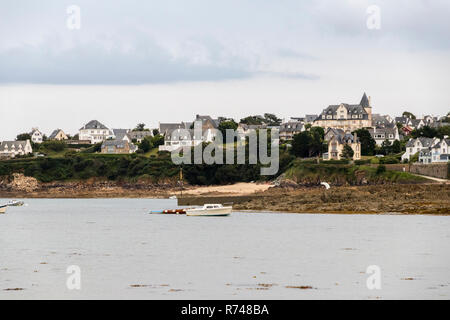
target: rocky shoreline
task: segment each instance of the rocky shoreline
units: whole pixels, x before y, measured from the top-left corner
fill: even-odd
[[[68,182],[60,183],[39,183],[33,178],[15,175],[11,181],[0,180],[0,198],[166,198],[175,194],[179,197],[179,205],[198,205],[215,202],[220,203],[233,202],[236,210],[265,211],[299,213],[377,214],[393,213],[404,214],[450,214],[450,185],[434,183],[426,184],[396,184],[353,186],[333,186],[328,190],[320,186],[303,186],[295,185],[286,181],[275,187],[252,183],[227,186],[202,187],[186,186],[183,191],[183,197],[180,198],[180,187],[173,183],[164,183],[156,184],[140,182],[136,183],[122,183],[103,181]]]

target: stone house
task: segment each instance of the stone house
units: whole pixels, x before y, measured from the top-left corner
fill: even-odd
[[[305,127],[302,121],[292,121],[292,122],[288,122],[280,124],[279,135],[279,139],[283,141],[290,140],[292,140],[294,135],[299,133],[305,131]]]
[[[345,145],[349,145],[352,149],[354,154],[353,155],[353,160],[357,160],[361,159],[361,145],[359,140],[356,134],[354,135],[347,131],[347,132],[343,134],[339,130],[337,134],[331,135],[332,132],[329,131],[328,142],[328,152],[323,155],[323,160],[341,160],[343,151]]]
[[[103,141],[101,148],[101,153],[112,154],[128,154],[136,152],[137,148],[135,145],[130,142],[126,140],[119,140],[115,139],[113,140],[107,140]]]
[[[350,104],[342,103],[338,105],[331,105],[324,109],[314,122],[313,125],[322,127],[326,129],[329,128],[334,128],[341,129],[345,131],[353,131],[362,128],[372,126],[372,108],[370,100],[365,92],[359,104]]]

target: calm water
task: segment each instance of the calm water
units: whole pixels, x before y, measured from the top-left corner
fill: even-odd
[[[122,199],[68,200],[27,199],[27,207],[9,208],[7,215],[0,215],[0,299],[27,298],[88,299],[92,298],[195,299],[307,299],[324,298],[353,299],[398,298],[402,299],[419,298],[450,299],[450,217],[433,216],[361,215],[311,215],[256,213],[234,213],[229,217],[192,217],[169,215],[149,215],[148,211],[174,205],[174,200]],[[369,290],[366,285],[366,267],[377,264],[381,269],[381,290]],[[81,269],[81,290],[68,290],[66,268],[71,265],[78,265]],[[312,289],[288,288],[311,285]],[[22,287],[23,290],[4,290]]]

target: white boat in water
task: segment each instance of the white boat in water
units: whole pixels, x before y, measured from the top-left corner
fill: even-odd
[[[232,210],[232,206],[224,206],[221,204],[206,204],[202,207],[189,209],[186,210],[186,215],[189,216],[227,216],[231,214]]]
[[[13,200],[9,201],[6,205],[7,206],[23,206],[25,204],[24,201]]]
[[[4,205],[0,206],[0,214],[2,214],[6,213],[6,210],[8,206],[7,205]]]

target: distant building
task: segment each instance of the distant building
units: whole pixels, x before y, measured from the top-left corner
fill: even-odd
[[[352,131],[366,127],[372,127],[372,108],[370,100],[365,92],[359,104],[354,104],[352,105],[344,103],[337,105],[331,105],[324,109],[320,115],[316,119],[313,124],[315,126],[319,126],[325,128],[337,128],[345,131],[349,130]]]
[[[159,151],[168,151],[170,152],[178,149],[184,147],[194,147],[206,141],[206,137],[202,135],[195,135],[195,129],[176,128],[170,131],[166,130],[164,141],[164,145],[159,146]]]
[[[136,152],[137,148],[135,145],[130,142],[126,140],[104,140],[102,144],[101,149],[101,153],[112,154],[128,154]]]
[[[429,164],[430,163],[447,163],[450,159],[450,153],[449,149],[450,143],[450,139],[447,137],[441,140],[437,139],[433,139],[432,145],[424,148],[419,151],[419,155],[418,159],[419,163]]]
[[[33,142],[39,144],[43,142],[43,140],[44,136],[43,136],[42,132],[39,131],[38,128],[33,128],[30,134],[32,143]]]
[[[391,145],[396,140],[400,140],[400,137],[398,129],[396,125],[389,125],[385,127],[382,127],[368,128],[368,130],[378,146],[382,146],[383,142],[387,140],[389,141]]]
[[[356,134],[351,134],[350,132],[342,133],[342,130],[336,131],[335,134],[331,134],[334,132],[329,130],[327,133],[329,133],[328,137],[328,152],[323,155],[323,160],[341,160],[345,144],[351,147],[353,151],[353,160],[357,160],[361,159],[361,145],[359,140]]]
[[[291,121],[293,122],[288,122],[280,124],[279,135],[279,139],[284,141],[288,140],[292,140],[294,135],[299,133],[305,131],[305,127],[303,123],[304,122],[296,121]]]
[[[79,129],[79,140],[89,140],[91,144],[98,143],[108,139],[113,138],[113,133],[103,124],[96,120],[92,120],[85,125]]]
[[[135,142],[141,143],[144,138],[150,136],[150,137],[153,135],[152,132],[147,130],[148,131],[130,131],[128,134],[132,141],[137,141]]]
[[[64,131],[60,129],[57,129],[52,132],[48,139],[51,140],[57,140],[59,141],[64,140],[68,140],[68,136],[64,133]]]
[[[33,150],[29,139],[25,141],[3,141],[0,145],[0,156],[3,157],[8,157],[12,158],[16,157],[14,156],[31,154]]]
[[[408,160],[409,161],[411,157],[422,150],[427,149],[431,147],[436,143],[435,139],[431,138],[420,137],[418,138],[409,140],[406,145],[406,150],[404,154],[403,154],[401,158],[404,162],[404,160]]]

